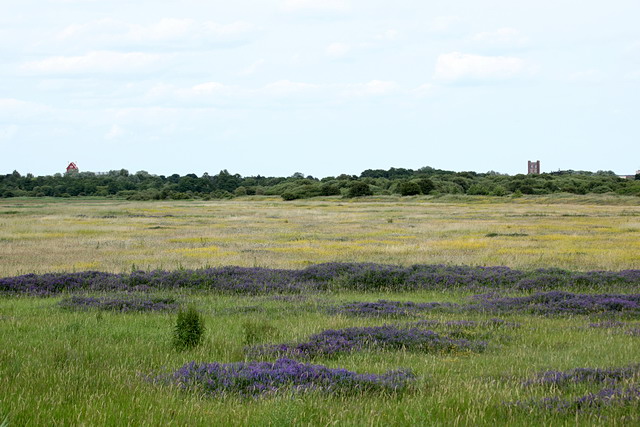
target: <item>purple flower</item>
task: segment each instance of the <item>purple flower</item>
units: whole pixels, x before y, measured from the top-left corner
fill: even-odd
[[[68,309],[83,310],[96,309],[110,311],[119,311],[123,312],[132,311],[156,311],[175,310],[179,308],[174,298],[149,297],[149,296],[144,297],[124,295],[119,297],[99,297],[73,296],[64,299],[58,304],[63,308]]]
[[[330,329],[311,336],[307,342],[288,344],[262,345],[248,348],[247,351],[250,355],[261,356],[269,355],[306,358],[325,357],[366,349],[396,350],[401,349],[433,353],[463,351],[483,351],[486,347],[486,343],[482,341],[472,341],[464,339],[456,339],[438,334],[430,330],[426,330],[416,327],[401,327],[389,325],[373,327],[355,327],[336,330]]]
[[[602,369],[596,368],[578,368],[567,371],[545,371],[538,374],[532,379],[525,381],[523,384],[527,386],[536,385],[551,385],[557,387],[562,387],[569,384],[584,383],[596,384],[607,383],[613,384],[640,375],[640,363],[628,366],[615,368]]]
[[[614,406],[622,406],[630,404],[637,404],[640,400],[640,388],[637,386],[604,388],[597,391],[573,398],[553,397],[546,397],[541,399],[518,402],[512,405],[518,407],[529,410],[533,409],[535,410],[542,409],[560,413],[585,411],[590,409]]]
[[[619,294],[579,294],[557,291],[538,293],[528,296],[520,297],[498,297],[492,294],[476,295],[472,304],[465,307],[464,309],[487,312],[524,312],[547,315],[568,314],[592,314],[621,313],[635,315],[640,315],[640,294],[631,294],[627,295]]]
[[[235,394],[243,396],[257,396],[282,392],[298,393],[314,390],[322,392],[356,394],[366,392],[397,392],[405,390],[415,377],[410,371],[404,370],[390,371],[382,375],[368,374],[359,374],[343,369],[334,369],[319,365],[305,364],[290,359],[282,358],[274,362],[241,362],[224,364],[220,363],[201,363],[189,362],[168,377],[161,377],[156,380],[171,382],[184,390],[202,392],[208,395],[217,396],[228,394]]]
[[[50,273],[41,275],[31,274],[13,277],[0,278],[0,293],[46,296],[63,292],[92,291],[142,291],[186,288],[193,289],[215,290],[219,292],[256,295],[269,293],[290,294],[331,289],[345,289],[361,291],[380,290],[404,291],[437,289],[442,290],[457,289],[486,291],[505,290],[541,291],[565,288],[604,289],[613,286],[635,289],[640,283],[640,270],[626,270],[618,272],[573,272],[557,269],[543,269],[531,271],[519,271],[504,267],[484,267],[429,265],[402,266],[366,263],[326,263],[308,267],[302,270],[232,267],[169,271],[158,270],[148,271],[135,271],[128,274],[116,274],[92,271],[76,273]],[[627,310],[637,308],[627,300],[618,300],[615,295],[608,301],[600,301],[603,307],[613,310]]]

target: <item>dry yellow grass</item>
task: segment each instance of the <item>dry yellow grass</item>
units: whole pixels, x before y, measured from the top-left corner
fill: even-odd
[[[442,201],[431,198],[383,198],[353,201],[337,199],[284,202],[277,198],[262,197],[219,201],[177,201],[135,202],[104,200],[0,199],[0,277],[35,272],[98,270],[118,272],[129,271],[133,268],[149,269],[162,268],[167,269],[230,265],[299,268],[310,264],[333,261],[390,263],[407,265],[419,263],[433,264],[502,265],[518,268],[558,267],[579,270],[640,268],[640,209],[637,198],[618,199],[558,198],[533,197],[514,200],[490,198]]]

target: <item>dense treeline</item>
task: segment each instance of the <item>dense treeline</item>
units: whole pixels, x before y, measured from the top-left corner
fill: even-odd
[[[487,195],[499,196],[529,194],[546,194],[562,192],[577,194],[600,193],[611,193],[640,196],[640,174],[633,179],[620,178],[610,171],[587,172],[581,171],[561,171],[536,175],[507,175],[498,173],[454,172],[424,167],[417,170],[399,168],[366,170],[359,175],[343,175],[321,179],[297,173],[289,177],[266,177],[258,176],[244,177],[224,171],[212,176],[206,173],[199,177],[195,174],[163,176],[141,171],[131,174],[125,169],[105,173],[79,172],[49,176],[22,175],[15,170],[12,174],[0,175],[0,197],[65,197],[84,196],[113,197],[140,200],[147,200],[203,198],[228,198],[247,195],[277,195],[286,200],[323,196],[357,197],[361,196],[397,194],[404,196],[450,194]]]

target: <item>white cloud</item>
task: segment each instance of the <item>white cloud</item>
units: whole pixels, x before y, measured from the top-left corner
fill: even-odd
[[[436,86],[430,83],[426,83],[419,86],[412,91],[415,96],[421,98],[427,97],[432,95],[436,87]]]
[[[244,75],[246,76],[254,74],[265,62],[265,60],[263,59],[259,59],[251,64],[240,72],[240,75]]]
[[[480,44],[491,47],[513,47],[522,46],[528,43],[529,39],[521,34],[517,29],[506,27],[494,31],[478,33],[472,36],[471,40]]]
[[[345,43],[336,42],[331,44],[326,47],[325,51],[328,56],[332,58],[341,58],[345,56],[350,52],[351,46]]]
[[[210,44],[232,42],[244,39],[257,28],[252,24],[244,21],[237,21],[226,24],[222,24],[211,21],[200,21],[189,19],[165,18],[148,25],[135,24],[111,19],[103,19],[81,24],[70,25],[57,34],[57,40],[67,43],[72,42],[89,45],[94,48],[98,46],[108,47],[117,46],[143,46],[174,47],[178,46],[182,48]]]
[[[191,92],[197,94],[211,94],[215,92],[220,92],[226,90],[227,86],[223,84],[216,82],[208,82],[196,85],[191,88]]]
[[[458,81],[468,81],[501,80],[508,79],[532,72],[531,67],[522,59],[517,57],[497,56],[486,56],[470,54],[466,54],[458,52],[453,52],[446,54],[441,54],[437,59],[434,78],[438,80],[453,82]]]
[[[170,105],[192,107],[224,107],[234,105],[239,105],[249,108],[263,108],[273,104],[281,106],[283,101],[290,102],[292,107],[300,103],[309,104],[320,104],[344,101],[350,99],[385,96],[402,92],[398,83],[391,81],[374,80],[364,83],[340,84],[318,84],[281,79],[257,88],[227,85],[217,82],[206,82],[187,87],[179,87],[163,84],[156,85],[147,92],[145,100],[152,105]]]
[[[9,121],[30,119],[34,117],[51,111],[50,107],[41,104],[24,101],[13,98],[0,98],[0,122],[5,122]]]
[[[298,82],[294,82],[287,80],[280,80],[266,85],[260,92],[267,95],[279,97],[303,94],[315,91],[321,87],[314,84]]]
[[[282,6],[282,8],[286,11],[347,11],[350,7],[349,1],[345,0],[285,0]]]
[[[126,131],[120,126],[116,124],[113,124],[110,129],[105,135],[105,139],[110,140],[114,140],[120,138],[126,134]]]
[[[434,33],[445,34],[459,31],[460,27],[463,22],[462,18],[455,16],[440,16],[433,19],[428,27],[430,31]]]
[[[374,35],[374,39],[378,40],[387,41],[393,41],[398,39],[399,37],[399,32],[396,30],[391,29],[375,36]]]
[[[375,96],[387,95],[396,92],[399,87],[396,82],[390,81],[373,80],[369,82],[361,84],[348,85],[343,92],[344,95],[350,97]]]
[[[640,70],[636,71],[633,71],[626,74],[625,73],[625,78],[629,80],[640,80]]]
[[[161,55],[138,52],[131,52],[125,53],[109,51],[93,51],[81,56],[60,56],[52,57],[41,60],[28,62],[21,66],[21,70],[27,73],[40,74],[81,74],[88,73],[92,74],[96,73],[100,74],[105,73],[134,73],[146,70],[150,68],[155,67],[161,63],[163,58]]]
[[[14,137],[18,132],[18,126],[11,124],[13,125],[4,126],[0,126],[0,141],[7,141],[13,139]]]
[[[237,97],[243,93],[242,89],[230,86],[217,82],[206,82],[187,87],[177,87],[172,85],[162,84],[156,85],[149,90],[146,95],[147,100],[154,103],[172,102],[176,101],[182,104],[189,105],[203,103],[207,104],[227,102],[233,97]]]
[[[604,81],[604,75],[601,71],[594,69],[590,69],[572,73],[569,77],[569,81],[573,83],[577,83],[596,84],[600,83]]]

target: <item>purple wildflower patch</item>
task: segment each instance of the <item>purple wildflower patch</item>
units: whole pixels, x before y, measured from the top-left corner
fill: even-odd
[[[448,309],[458,307],[458,304],[433,302],[421,303],[395,301],[379,300],[375,302],[354,302],[345,304],[330,308],[329,311],[332,314],[338,314],[350,316],[365,317],[405,317],[416,316],[424,312],[442,309]]]
[[[457,289],[487,291],[496,290],[515,290],[538,291],[566,288],[598,290],[616,286],[628,289],[636,289],[640,283],[640,270],[577,272],[554,269],[543,269],[531,271],[513,270],[507,267],[484,267],[429,265],[402,266],[360,263],[325,263],[298,270],[234,267],[226,267],[190,270],[165,271],[161,270],[137,271],[127,274],[116,274],[93,271],[70,273],[29,274],[15,277],[0,278],[0,292],[5,294],[54,295],[62,292],[93,291],[129,291],[168,290],[181,288],[198,289],[240,294],[295,293],[333,289],[346,289],[360,291],[385,290],[401,291],[424,290],[444,290]]]
[[[168,311],[177,310],[179,306],[175,299],[170,297],[166,298],[145,296],[143,297],[127,296],[117,297],[98,297],[76,296],[72,296],[62,300],[59,304],[62,308],[76,310],[88,310],[95,309],[99,310],[127,312],[134,311]]]
[[[548,397],[541,399],[522,402],[517,402],[514,406],[529,410],[533,409],[536,410],[541,409],[549,411],[564,413],[569,412],[576,412],[588,410],[615,406],[634,405],[640,404],[640,388],[636,386],[625,387],[606,388],[577,397],[570,398],[554,397]]]
[[[334,369],[319,365],[305,364],[290,359],[282,358],[274,362],[267,362],[207,363],[189,362],[179,369],[167,380],[185,390],[201,392],[211,396],[219,396],[231,394],[250,397],[286,392],[296,393],[310,391],[334,393],[358,394],[365,392],[399,392],[405,390],[416,377],[408,370],[390,371],[382,375],[368,374],[359,374],[343,369]]]
[[[465,309],[478,311],[503,313],[512,312],[523,312],[535,314],[552,315],[601,314],[610,313],[625,314],[635,316],[640,315],[640,294],[625,295],[621,294],[579,294],[557,291],[542,293],[537,293],[533,295],[521,297],[497,297],[491,294],[487,295],[478,295],[474,297],[475,302],[465,307]]]
[[[620,382],[624,380],[640,376],[640,364],[637,364],[629,366],[605,369],[593,368],[578,368],[567,371],[545,371],[538,374],[532,379],[528,380],[523,383],[526,386],[537,385],[561,387],[572,384],[584,383],[595,384],[606,383],[611,384]]]
[[[328,357],[349,352],[368,349],[396,350],[401,349],[431,353],[435,353],[483,351],[486,347],[486,342],[451,338],[432,331],[414,327],[400,327],[388,325],[373,327],[355,327],[335,330],[331,329],[311,336],[307,342],[288,344],[263,345],[248,348],[247,352],[251,355],[258,356],[280,356],[309,358],[322,357]]]
[[[584,387],[597,386],[596,391],[578,396],[553,396],[516,402],[510,406],[520,407],[527,410],[540,409],[557,412],[574,412],[592,409],[640,403],[640,389],[637,384],[637,380],[640,375],[640,363],[628,366],[613,368],[579,368],[566,371],[546,371],[539,373],[532,378],[523,382],[523,386],[545,386],[552,390],[572,390],[575,386]]]

